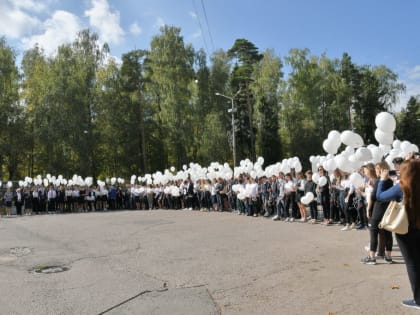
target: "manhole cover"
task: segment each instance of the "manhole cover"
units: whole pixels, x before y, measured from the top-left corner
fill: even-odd
[[[24,256],[29,254],[31,253],[31,249],[26,247],[15,247],[10,249],[10,254],[14,255],[18,257]]]
[[[34,267],[33,272],[43,274],[47,274],[63,272],[68,270],[71,268],[64,266],[39,266],[35,268]]]

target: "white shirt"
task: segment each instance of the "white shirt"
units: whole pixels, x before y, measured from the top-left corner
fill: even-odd
[[[53,199],[57,198],[56,197],[56,191],[52,189],[53,190],[49,190],[48,193],[48,200]]]

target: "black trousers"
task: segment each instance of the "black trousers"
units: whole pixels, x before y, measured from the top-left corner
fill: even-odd
[[[393,243],[392,233],[388,231],[379,229],[378,224],[379,226],[380,220],[369,219],[370,243],[370,250],[376,252],[378,248],[378,237],[381,232],[384,236],[385,240],[385,249],[388,251],[392,251]]]
[[[313,201],[309,203],[311,218],[312,219],[316,220],[317,218],[317,211],[318,213],[317,206],[317,202],[315,201]]]
[[[16,201],[15,203],[16,209],[17,216],[18,215],[22,215],[22,202],[20,201]]]
[[[401,252],[404,258],[409,279],[413,294],[414,299],[419,306],[420,304],[420,245],[420,230],[410,226],[408,233],[404,235],[396,234],[397,241]]]

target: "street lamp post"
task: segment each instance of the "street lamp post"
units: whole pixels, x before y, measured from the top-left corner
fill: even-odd
[[[231,102],[231,108],[227,111],[232,114],[231,115],[232,133],[232,141],[233,159],[233,168],[235,168],[236,164],[236,147],[235,124],[235,120],[234,115],[236,111],[236,109],[234,106],[234,96],[235,98],[237,96],[240,91],[239,89],[238,92],[232,97],[224,95],[220,93],[216,92],[215,95],[223,97],[230,100]]]

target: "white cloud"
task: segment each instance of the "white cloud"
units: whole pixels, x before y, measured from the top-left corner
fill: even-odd
[[[130,29],[129,30],[131,34],[136,35],[140,35],[142,33],[142,29],[141,28],[137,23],[136,21],[135,23],[134,23],[130,25]]]
[[[41,12],[47,9],[47,7],[45,3],[42,3],[42,1],[26,0],[20,0],[18,1],[14,1],[17,8],[35,12]]]
[[[165,26],[166,23],[165,22],[163,18],[161,17],[157,17],[154,25],[154,28],[160,29],[161,27]]]
[[[198,30],[190,36],[193,40],[194,39],[202,37],[202,33],[201,30]]]
[[[40,20],[24,10],[33,10],[41,8],[41,6],[36,6],[35,1],[26,0],[22,2],[16,1],[2,0],[0,3],[0,35],[16,39],[24,35],[29,34],[33,31],[38,29],[42,24]]]
[[[197,14],[194,12],[191,11],[188,13],[193,19],[197,19]]]
[[[27,48],[31,48],[37,43],[43,48],[47,54],[53,54],[60,45],[74,41],[78,32],[82,29],[82,25],[77,16],[69,12],[60,10],[59,11],[55,11],[51,18],[46,20],[43,24],[43,33],[41,34],[23,38],[22,41]]]
[[[408,78],[412,80],[415,80],[420,79],[420,65],[417,65],[415,66],[409,70],[408,71]]]
[[[92,8],[84,12],[89,19],[90,25],[94,27],[98,32],[101,39],[106,42],[110,44],[118,44],[122,39],[124,35],[124,31],[120,25],[120,15],[119,11],[112,11],[108,4],[107,0],[92,0]]]

